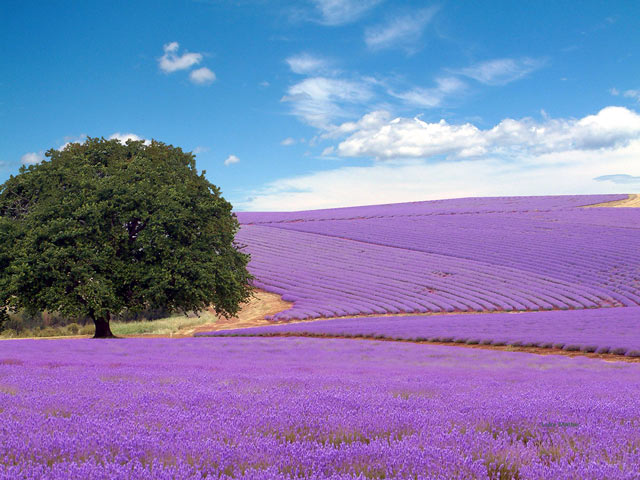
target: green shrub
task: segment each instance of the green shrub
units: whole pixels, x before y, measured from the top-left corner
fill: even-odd
[[[67,324],[67,329],[71,335],[77,335],[81,327],[76,323],[75,322],[68,325]]]
[[[83,326],[82,326],[78,332],[79,335],[93,335],[96,328],[92,325],[88,324]]]

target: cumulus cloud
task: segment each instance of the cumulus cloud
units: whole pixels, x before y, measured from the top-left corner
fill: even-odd
[[[372,98],[374,94],[368,83],[363,81],[321,77],[310,77],[288,88],[286,95],[280,100],[291,103],[294,114],[313,126],[324,129],[328,128],[334,119],[348,116],[345,108],[349,105],[363,105]]]
[[[192,53],[186,52],[181,55],[178,55],[179,46],[179,42],[171,42],[164,45],[163,49],[164,51],[164,55],[158,59],[159,66],[162,71],[166,73],[171,73],[180,70],[188,69],[197,64],[200,63],[203,57],[201,53]]]
[[[300,54],[289,57],[285,60],[292,72],[304,75],[311,75],[326,72],[329,66],[328,61],[322,58],[306,53],[302,53]]]
[[[294,210],[476,196],[628,193],[629,185],[637,185],[640,177],[640,114],[621,107],[606,107],[599,112],[579,119],[545,119],[541,121],[505,119],[492,128],[482,129],[470,123],[453,124],[443,121],[431,123],[418,119],[394,118],[385,111],[372,112],[356,122],[347,122],[335,128],[337,132],[348,138],[327,152],[350,157],[370,156],[380,159],[367,166],[348,166],[279,180],[252,194],[250,201],[236,202],[242,210]],[[611,175],[611,171],[627,173]]]
[[[636,176],[625,174],[615,174],[611,175],[605,175],[594,178],[594,180],[599,181],[609,181],[618,184],[631,184],[640,185],[640,176]]]
[[[375,163],[369,166],[357,167],[346,167],[278,180],[253,193],[250,200],[233,204],[244,211],[281,211],[390,203],[479,196],[502,196],[576,194],[628,193],[629,184],[597,181],[593,179],[606,171],[635,169],[640,175],[637,159],[640,154],[640,141],[636,140],[625,146],[612,151],[596,150],[585,152],[558,153],[548,154],[540,161],[534,156],[528,157],[515,164],[489,157],[478,160],[462,159],[455,162],[430,163],[421,161]]]
[[[44,154],[41,150],[40,152],[29,152],[22,155],[21,160],[21,164],[27,166],[39,164],[41,162],[45,159]]]
[[[192,83],[200,85],[207,85],[213,83],[216,79],[215,73],[206,67],[203,67],[192,71],[189,76]]]
[[[337,154],[346,157],[372,157],[380,159],[403,158],[422,158],[440,155],[455,157],[466,157],[490,154],[494,155],[511,156],[573,150],[590,150],[614,147],[640,137],[640,115],[624,107],[605,107],[597,114],[578,119],[545,119],[539,122],[529,118],[519,120],[505,119],[491,129],[480,129],[472,124],[450,124],[444,120],[432,123],[426,122],[418,118],[392,118],[387,112],[375,112],[364,117],[356,124],[350,122],[351,135],[337,146]]]
[[[286,146],[291,146],[295,144],[296,142],[296,140],[295,139],[291,137],[287,137],[280,142],[281,145]]]
[[[116,132],[108,137],[108,140],[112,140],[117,139],[120,143],[125,144],[127,140],[138,141],[143,141],[145,145],[149,145],[150,141],[132,133],[126,133]],[[76,137],[65,137],[65,143],[59,146],[57,150],[64,150],[68,146],[75,143],[83,143],[87,138],[87,134],[83,134]]]
[[[541,59],[537,59],[525,57],[519,59],[507,58],[495,59],[475,64],[456,72],[471,78],[481,83],[488,85],[504,85],[524,77],[545,65],[545,61]]]
[[[365,32],[365,42],[368,47],[373,50],[379,50],[399,47],[407,50],[411,52],[415,49],[426,25],[430,22],[437,11],[437,7],[431,7],[396,17],[384,24],[373,27],[367,28]]]
[[[225,159],[224,164],[225,166],[229,166],[233,164],[236,164],[240,162],[240,160],[237,156],[233,155],[230,155]]]
[[[347,24],[355,21],[362,17],[367,12],[381,2],[381,0],[311,0],[320,16],[317,22],[329,26],[337,26]]]

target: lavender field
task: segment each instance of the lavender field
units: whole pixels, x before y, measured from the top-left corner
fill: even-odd
[[[640,213],[639,209],[581,208],[586,205],[627,198],[623,195],[581,196],[478,198],[286,213],[241,213],[237,216],[243,225],[237,239],[253,257],[250,266],[258,287],[283,295],[284,299],[295,303],[292,308],[274,316],[274,320],[284,320],[409,312],[528,311],[640,306]]]
[[[407,479],[636,479],[640,468],[640,365],[424,345],[348,340],[280,338],[204,338],[196,339],[131,339],[100,342],[88,340],[4,341],[0,355],[0,479],[124,479],[281,478],[340,479],[394,478]]]
[[[550,348],[586,352],[609,353],[640,358],[640,307],[630,308],[611,308],[510,314],[502,313],[419,316],[395,316],[333,319],[213,332],[198,334],[204,336],[266,336],[281,335],[366,337],[402,340],[462,343],[474,345],[503,345]]]
[[[465,199],[291,213],[241,213],[237,240],[252,256],[249,267],[259,288],[282,295],[293,307],[271,317],[272,326],[204,333],[184,339],[56,340],[15,340],[0,343],[0,479],[414,479],[534,480],[559,479],[639,479],[640,462],[640,363],[630,363],[640,355],[640,210],[582,207],[625,197],[618,195],[584,196]],[[610,354],[613,361],[432,345],[410,341],[523,346]],[[369,337],[367,341],[344,338],[307,338],[303,336]],[[375,338],[405,340],[409,342],[375,342]]]

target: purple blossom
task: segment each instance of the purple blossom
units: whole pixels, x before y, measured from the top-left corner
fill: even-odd
[[[582,478],[635,479],[640,468],[639,402],[640,364],[612,364],[596,360],[387,342],[290,338],[248,339],[202,338],[198,339],[134,339],[97,342],[89,340],[3,341],[0,347],[0,479],[147,479],[245,478],[250,479],[348,479],[387,478],[410,479]]]
[[[640,305],[640,209],[584,208],[580,206],[625,198],[620,195],[478,198],[286,213],[239,213],[239,220],[243,225],[237,239],[253,257],[249,268],[256,277],[256,286],[280,294],[295,306],[274,316],[274,320],[381,314],[469,311],[520,311],[559,310]]]
[[[225,336],[235,335],[260,336],[289,334],[296,335],[318,335],[401,339],[405,340],[468,343],[491,345],[536,346],[576,351],[611,353],[623,355],[629,351],[637,352],[640,348],[640,307],[539,312],[470,314],[344,318],[275,325],[233,330],[227,330],[199,334]]]

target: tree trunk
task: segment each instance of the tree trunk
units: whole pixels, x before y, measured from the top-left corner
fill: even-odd
[[[111,331],[109,323],[109,317],[108,315],[103,318],[93,318],[95,326],[95,333],[93,338],[116,338]]]

